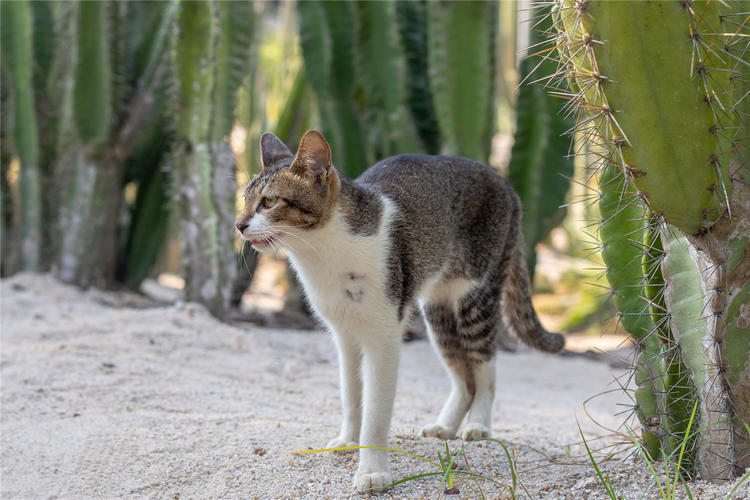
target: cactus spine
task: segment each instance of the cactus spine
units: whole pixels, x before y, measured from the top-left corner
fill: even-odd
[[[40,259],[40,238],[41,212],[39,161],[39,144],[33,94],[32,61],[33,48],[31,8],[27,1],[20,2],[5,2],[1,4],[3,23],[2,46],[4,68],[8,71],[13,97],[12,134],[14,147],[21,163],[20,181],[21,217],[19,222],[21,242],[21,268],[27,270],[36,269]]]
[[[665,284],[663,305],[672,321],[662,337],[664,395],[657,384],[652,388],[654,399],[665,398],[660,407],[661,447],[666,455],[674,448],[674,437],[684,431],[684,401],[696,393],[700,404],[696,467],[705,478],[718,481],[733,477],[750,459],[750,442],[741,430],[750,405],[750,377],[745,366],[750,365],[750,329],[738,297],[747,297],[750,262],[747,228],[743,223],[750,215],[747,131],[747,89],[740,76],[750,62],[746,40],[748,29],[746,15],[736,3],[721,4],[707,1],[659,2],[611,2],[587,0],[559,0],[556,5],[557,46],[569,85],[571,105],[578,107],[578,124],[592,148],[598,150],[602,214],[608,209],[606,179],[621,177],[617,212],[644,203],[654,215],[671,223],[670,230],[663,229],[664,255],[661,267]],[[638,296],[629,301],[617,275],[627,271],[627,261],[611,262],[605,257],[616,303],[623,316],[643,317]],[[605,253],[618,238],[632,241],[635,247],[654,249],[655,245],[643,244],[644,233],[636,227],[612,227],[613,218],[600,228]],[[687,379],[675,353],[678,349],[690,376],[688,391],[675,386]],[[649,215],[639,207],[631,222],[645,227]],[[644,288],[634,275],[627,280],[631,288]],[[645,282],[644,297],[658,284]]]

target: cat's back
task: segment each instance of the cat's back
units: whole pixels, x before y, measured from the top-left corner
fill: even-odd
[[[400,209],[415,215],[430,215],[441,218],[443,224],[452,220],[459,220],[464,223],[479,217],[484,218],[494,215],[502,206],[506,209],[516,204],[515,196],[508,182],[489,167],[475,161],[459,157],[445,156],[415,155],[407,154],[386,158],[368,169],[355,181],[384,194],[397,203]]]

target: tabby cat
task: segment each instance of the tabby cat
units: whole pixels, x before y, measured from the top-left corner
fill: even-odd
[[[284,248],[301,280],[309,303],[333,335],[339,355],[343,421],[339,435],[328,443],[329,448],[355,445],[386,447],[395,392],[401,339],[413,310],[419,306],[427,324],[429,336],[451,378],[452,390],[436,421],[421,430],[421,435],[449,439],[458,436],[468,441],[489,436],[494,392],[496,338],[503,325],[525,343],[542,351],[559,352],[564,348],[564,336],[544,330],[532,306],[520,232],[521,204],[509,183],[487,166],[464,158],[444,156],[401,155],[385,159],[368,169],[356,181],[345,178],[332,164],[330,146],[319,132],[311,130],[302,137],[296,156],[273,134],[264,134],[261,140],[262,171],[251,180],[244,193],[245,207],[235,226],[259,253]],[[353,481],[356,492],[385,487],[393,482],[386,451],[360,448],[360,462]]]

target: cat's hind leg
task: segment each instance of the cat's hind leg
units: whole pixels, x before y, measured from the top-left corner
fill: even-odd
[[[491,431],[491,411],[494,398],[495,386],[495,366],[494,357],[487,361],[471,363],[470,368],[472,371],[475,382],[475,393],[464,425],[460,434],[462,439],[469,441],[490,437]]]
[[[451,392],[438,417],[437,421],[422,428],[421,435],[425,437],[436,437],[442,439],[454,439],[461,423],[472,401],[474,389],[472,373],[466,363],[463,348],[458,337],[458,327],[457,318],[452,305],[445,303],[430,303],[421,305],[427,325],[429,336],[434,346],[440,355],[451,379]]]
[[[460,299],[458,310],[458,336],[462,341],[466,363],[474,384],[473,398],[460,436],[467,441],[489,437],[491,426],[491,412],[495,390],[495,366],[496,340],[501,327],[500,294],[496,287],[485,284],[475,288]]]

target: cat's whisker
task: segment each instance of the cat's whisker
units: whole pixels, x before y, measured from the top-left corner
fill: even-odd
[[[277,240],[276,245],[274,245],[274,241],[272,238],[267,240],[267,242],[271,248],[274,254],[278,259],[279,257],[279,253],[280,249],[281,248],[277,249],[277,245],[280,247]]]
[[[311,249],[315,252],[318,258],[321,258],[321,256],[317,249],[310,243],[301,236],[294,233],[288,231],[278,230],[277,227],[273,227],[273,230],[278,232],[279,234],[292,236],[298,239],[305,244]]]

